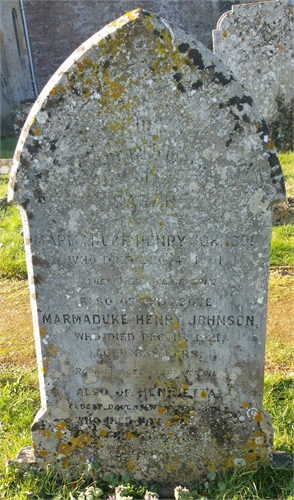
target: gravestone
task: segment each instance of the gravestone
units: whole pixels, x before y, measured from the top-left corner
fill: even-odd
[[[35,459],[38,464],[57,463],[65,474],[77,475],[91,455],[97,458],[100,465],[99,474],[130,472],[135,479],[160,482],[164,486],[189,485],[212,470],[221,470],[271,458],[272,429],[270,419],[262,407],[267,287],[273,202],[284,197],[282,174],[273,144],[268,142],[266,126],[250,96],[214,54],[174,25],[140,8],[110,24],[79,47],[50,80],[31,111],[17,146],[9,194],[22,209],[42,403],[32,427]]]
[[[294,95],[294,4],[293,0],[280,0],[261,3],[233,5],[232,10],[222,15],[217,24],[217,29],[212,31],[214,52],[228,66],[253,97],[269,127],[271,135],[281,150],[293,149],[293,117]]]

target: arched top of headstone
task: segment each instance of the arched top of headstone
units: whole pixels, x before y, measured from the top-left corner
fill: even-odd
[[[135,10],[112,23],[76,50],[44,88],[26,123],[17,148],[13,175],[15,199],[23,208],[24,232],[43,407],[32,426],[36,462],[55,464],[72,475],[83,468],[89,455],[98,458],[101,475],[131,473],[134,479],[160,482],[163,486],[194,483],[209,472],[269,458],[271,451],[271,422],[262,407],[263,370],[269,254],[273,203],[283,192],[282,175],[273,144],[269,141],[265,124],[251,97],[230,72],[209,50],[169,22],[143,10]]]
[[[15,155],[10,194],[11,198],[17,168],[25,175],[28,163],[33,158],[41,158],[46,150],[47,157],[71,157],[76,146],[75,156],[84,162],[91,154],[87,147],[92,141],[96,142],[95,149],[114,151],[120,146],[135,150],[147,143],[155,145],[164,136],[169,137],[164,147],[176,146],[181,155],[185,149],[188,156],[196,151],[200,162],[212,166],[211,161],[226,155],[230,163],[254,165],[247,159],[261,148],[262,161],[265,165],[269,162],[268,176],[274,185],[266,197],[271,202],[284,190],[281,171],[273,142],[268,140],[267,129],[250,96],[235,79],[231,71],[223,65],[219,59],[200,43],[169,22],[142,9],[136,9],[111,23],[80,46],[61,66],[44,88],[32,109],[21,135]],[[140,115],[144,120],[139,136],[133,125]],[[15,200],[22,205],[24,196],[15,193]],[[148,137],[142,127],[146,127],[147,122],[152,122]]]

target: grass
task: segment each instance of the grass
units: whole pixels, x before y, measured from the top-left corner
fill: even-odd
[[[288,224],[286,225],[276,226],[272,228],[271,248],[270,261],[271,266],[294,266],[294,224]]]
[[[7,195],[8,187],[9,175],[7,174],[0,174],[0,200],[5,196]]]
[[[294,380],[292,376],[282,376],[277,374],[265,377],[264,394],[264,408],[270,413],[274,427],[274,449],[292,454],[293,452],[293,435],[292,428],[294,420],[293,393],[294,395]]]
[[[0,278],[8,278],[15,277],[19,279],[24,279],[27,275],[25,257],[24,253],[22,231],[22,224],[18,208],[14,206],[10,206],[5,202],[0,205]]]
[[[279,153],[279,157],[282,168],[285,181],[287,198],[288,197],[294,197],[294,152],[289,152],[285,153]]]
[[[14,151],[17,143],[17,139],[16,136],[10,136],[5,138],[1,138],[0,157],[2,159],[12,158],[14,154]]]

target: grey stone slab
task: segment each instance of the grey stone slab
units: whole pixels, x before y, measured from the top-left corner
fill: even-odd
[[[266,126],[251,97],[213,53],[175,26],[147,11],[135,10],[110,24],[79,47],[52,77],[32,109],[18,143],[11,179],[10,196],[22,209],[42,403],[32,428],[36,463],[57,463],[66,475],[85,471],[85,462],[92,454],[98,458],[101,474],[130,472],[134,478],[160,482],[165,487],[194,483],[210,470],[220,470],[271,458],[272,427],[270,419],[262,406],[267,290],[272,213],[274,202],[284,197],[283,179],[276,152],[268,139]]]
[[[253,97],[269,127],[272,136],[281,149],[293,149],[293,114],[294,92],[294,10],[293,3],[288,0],[281,0],[261,3],[233,5],[232,10],[222,15],[217,24],[217,29],[212,31],[213,39],[213,50],[234,73]]]

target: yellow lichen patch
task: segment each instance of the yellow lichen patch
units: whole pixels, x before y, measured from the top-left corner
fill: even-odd
[[[45,336],[47,332],[46,328],[45,327],[41,327],[40,329],[39,327],[39,333],[41,336]]]
[[[172,422],[169,420],[165,422],[167,423],[165,424],[167,427],[171,427],[172,426]]]
[[[37,447],[34,443],[33,446],[34,453],[38,452],[37,451]]]
[[[246,454],[244,458],[246,461],[247,462],[252,462],[256,460],[256,454],[253,452]]]
[[[107,437],[108,433],[109,432],[105,429],[101,429],[103,430],[100,430],[99,435],[103,437]]]
[[[261,126],[261,124],[260,123],[256,123],[255,126],[257,130],[259,130]]]
[[[173,419],[178,420],[182,419],[181,418],[181,416],[176,414],[176,415],[173,416]]]
[[[36,128],[33,133],[34,136],[38,135],[42,133],[42,130],[38,128]]]
[[[183,389],[188,389],[189,387],[189,385],[188,384],[184,384],[183,387]]]
[[[254,418],[255,421],[257,422],[261,422],[263,419],[261,410],[258,410],[258,411],[255,417]]]
[[[39,455],[43,457],[48,456],[49,452],[46,450],[40,450],[39,453]]]
[[[57,439],[61,439],[67,427],[67,426],[66,422],[62,421],[58,422],[57,422],[56,426],[57,428],[57,432],[55,432],[55,436]]]
[[[54,97],[54,95],[58,94],[56,93],[60,93],[65,94],[66,93],[66,89],[62,86],[57,86],[53,88],[49,93],[49,97]]]
[[[125,464],[129,471],[130,472],[132,472],[135,466],[132,460],[127,462],[125,463],[127,464]]]
[[[49,93],[50,98],[51,97],[55,97],[53,96],[58,93],[59,89],[58,87],[53,87]]]
[[[249,440],[246,445],[246,448],[251,449],[251,448],[255,448],[256,447],[256,443],[255,440]]]
[[[66,456],[62,462],[62,467],[63,469],[67,469],[69,464],[69,460]]]
[[[100,438],[98,438],[96,442],[96,444],[100,449],[102,446],[102,444]]]
[[[72,450],[72,448],[66,443],[60,443],[59,446],[58,452],[63,455],[67,455],[71,454]]]
[[[83,65],[88,68],[93,66],[94,62],[88,57],[87,56],[83,58],[82,61]]]
[[[153,423],[157,424],[159,421],[159,419],[153,418],[152,421],[153,419]]]
[[[167,432],[167,437],[170,438],[172,437],[172,433],[171,432]]]
[[[57,345],[55,344],[50,344],[48,347],[48,351],[50,355],[56,355],[58,351],[59,350]]]
[[[41,430],[42,435],[45,437],[50,437],[52,433],[51,431],[45,430]]]
[[[276,49],[277,47],[280,51],[281,52],[283,53],[286,52],[286,48],[278,43],[276,45]]]
[[[200,395],[202,398],[206,398],[208,394],[207,393],[207,392],[203,390],[204,391],[201,391]]]
[[[190,422],[190,417],[184,417],[184,422],[186,423]]]
[[[247,402],[243,402],[242,404],[242,408],[247,408],[249,405],[249,403]]]
[[[160,407],[159,407],[157,411],[159,411],[157,412],[161,414],[164,413],[165,409],[166,408]]]
[[[161,226],[165,225],[164,224],[164,222],[160,221],[158,224]]]
[[[123,124],[119,122],[113,123],[108,122],[109,126],[114,133],[115,131],[115,134],[117,134],[123,130],[124,128]]]
[[[157,135],[153,135],[153,139],[156,140],[157,140],[159,136]]]
[[[40,367],[40,369],[41,373],[46,374],[47,374],[48,370],[49,359],[48,358],[44,358],[43,361],[43,366]]]
[[[32,127],[36,122],[36,118],[34,117],[30,119],[29,122],[28,121],[30,127]]]
[[[73,437],[70,439],[70,443],[71,442],[73,448],[76,448],[78,444],[78,442],[77,438]]]
[[[159,380],[156,382],[156,386],[159,386],[157,387],[161,386],[161,382]]]
[[[179,341],[179,347],[182,348],[187,348],[187,343],[184,341]]]
[[[222,33],[222,39],[226,39],[228,35],[227,30],[224,30]]]
[[[273,139],[269,140],[268,144],[268,148],[271,150],[274,150],[275,148],[275,144],[273,140],[271,140]]]
[[[134,434],[132,432],[128,432],[125,437],[127,438],[125,439],[133,439],[134,438]]]
[[[77,437],[72,437],[70,440],[71,443],[74,448],[78,447],[80,448],[84,447],[84,444],[88,444],[91,443],[92,439],[91,437],[85,434],[81,434]]]
[[[224,463],[224,468],[226,469],[233,468],[234,466],[233,460],[231,456],[229,456],[225,458]]]
[[[138,15],[139,9],[134,9],[136,10],[133,10],[125,14],[124,17],[126,17],[133,21],[135,21],[138,17]]]
[[[180,463],[179,459],[175,459],[169,464],[164,464],[164,467],[166,471],[171,472],[177,470],[179,467]]]
[[[208,471],[211,472],[215,471],[216,468],[215,465],[209,465],[207,468]]]
[[[261,436],[262,434],[262,432],[258,430],[257,429],[254,433],[254,436]]]
[[[179,322],[174,322],[172,326],[173,326],[174,329],[178,329],[180,326]]]
[[[66,430],[67,426],[67,423],[64,421],[59,421],[59,423],[58,421],[56,425],[57,429],[58,430]]]

